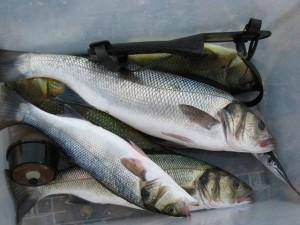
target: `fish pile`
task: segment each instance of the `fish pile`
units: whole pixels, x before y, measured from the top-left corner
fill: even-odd
[[[191,211],[202,209],[225,207],[250,203],[252,188],[227,172],[201,161],[182,156],[166,153],[173,148],[182,149],[182,155],[185,148],[252,153],[263,162],[275,147],[275,141],[263,121],[231,94],[211,85],[184,77],[183,73],[202,76],[217,81],[233,90],[235,94],[255,88],[257,81],[235,51],[213,45],[206,45],[205,49],[209,54],[208,58],[194,60],[187,57],[167,57],[160,66],[153,68],[142,68],[163,56],[157,55],[129,56],[130,64],[141,69],[135,70],[128,69],[117,72],[111,72],[100,63],[78,56],[31,53],[0,50],[0,81],[7,84],[0,86],[0,121],[1,129],[16,124],[27,124],[37,128],[53,139],[73,161],[77,167],[60,171],[52,182],[44,186],[32,187],[23,186],[11,181],[11,186],[17,202],[17,221],[22,218],[38,200],[52,194],[69,193],[91,202],[114,204],[143,209],[173,216],[189,216]],[[277,173],[282,169],[272,155],[273,164],[264,164],[272,171],[277,171],[276,175],[286,180],[284,173]]]

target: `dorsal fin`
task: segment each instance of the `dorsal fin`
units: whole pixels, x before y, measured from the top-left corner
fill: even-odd
[[[70,88],[66,86],[63,92],[58,96],[56,98],[60,100],[65,103],[70,103],[82,105],[92,107],[90,108],[95,108],[88,103],[78,94],[73,90]]]

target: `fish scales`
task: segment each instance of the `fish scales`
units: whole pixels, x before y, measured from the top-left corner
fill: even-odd
[[[30,68],[26,67],[22,68],[25,63],[21,63],[20,71],[34,71],[34,74],[27,74],[34,77],[51,75],[52,78],[57,79],[69,85],[73,89],[79,93],[85,92],[86,93],[95,92],[82,97],[85,101],[127,123],[141,131],[148,133],[154,136],[162,137],[160,129],[158,132],[156,124],[162,124],[166,131],[172,132],[174,124],[179,124],[189,131],[192,128],[197,129],[197,125],[189,121],[178,108],[179,104],[193,105],[206,110],[204,111],[217,118],[217,112],[228,104],[233,101],[233,97],[217,89],[205,84],[201,84],[172,74],[146,70],[140,72],[136,72],[131,76],[137,76],[141,82],[133,82],[129,79],[125,79],[118,73],[114,73],[107,70],[101,65],[91,62],[84,58],[72,56],[48,55],[31,53],[22,55],[21,60],[30,63]],[[204,129],[198,132],[205,134],[206,137],[212,135],[212,139],[217,135],[221,135],[223,142],[224,138],[219,131],[215,134]],[[76,74],[81,74],[81,83],[76,80]],[[97,95],[97,102],[93,97]],[[201,98],[198,97],[201,93]]]
[[[72,56],[39,54],[35,53],[23,53],[0,50],[0,81],[10,82],[14,80],[38,77],[49,77],[63,82],[72,89],[88,104],[117,118],[138,130],[153,136],[175,142],[186,147],[199,148],[216,151],[231,151],[261,153],[274,150],[274,141],[271,135],[262,122],[248,109],[227,93],[217,88],[176,75],[147,69],[136,72],[125,71],[117,72],[110,72],[101,65],[85,58]],[[239,129],[241,123],[245,129]],[[75,94],[71,98],[79,98]],[[68,100],[74,103],[74,99],[70,100],[70,96]]]
[[[128,171],[124,170],[124,167],[115,167],[111,169],[110,160],[102,160],[107,157],[113,159],[123,157],[116,157],[116,152],[112,151],[105,151],[108,147],[104,143],[101,147],[98,143],[97,148],[96,147],[91,140],[95,141],[100,137],[93,130],[88,122],[82,121],[77,119],[73,119],[73,123],[68,123],[67,127],[65,122],[64,124],[65,118],[56,116],[55,120],[56,122],[56,126],[52,125],[54,120],[52,115],[47,115],[36,109],[34,113],[28,113],[24,119],[24,122],[43,130],[46,134],[53,138],[62,148],[67,150],[71,149],[73,151],[66,151],[67,154],[72,157],[76,164],[80,165],[88,171],[93,176],[98,178],[106,186],[115,191],[119,196],[122,192],[122,197],[132,199],[133,203],[143,208],[143,204],[140,197],[135,193],[139,193],[136,180],[137,178]],[[81,127],[82,132],[78,133],[71,132],[76,128]],[[124,180],[121,181],[118,175],[122,174]],[[73,133],[72,137],[66,139],[65,137],[70,135],[68,134]],[[94,165],[97,165],[98,169],[96,171]],[[74,124],[71,127],[70,124]],[[46,126],[46,129],[42,128]],[[127,187],[133,187],[130,189]]]

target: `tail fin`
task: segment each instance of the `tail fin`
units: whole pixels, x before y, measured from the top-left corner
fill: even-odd
[[[19,71],[18,67],[19,67],[21,63],[19,60],[19,56],[25,53],[23,52],[18,52],[14,51],[2,50],[0,48],[0,82],[6,82],[15,81],[20,79],[24,79],[24,75]]]
[[[25,102],[18,94],[9,88],[2,84],[0,84],[0,130],[12,125],[17,124],[22,122],[23,118],[22,114],[24,111],[20,109],[20,104]]]
[[[10,180],[10,186],[15,200],[16,206],[16,217],[17,223],[19,223],[26,214],[34,207],[37,202],[41,197],[41,193],[39,191],[38,187],[32,187],[20,185]],[[6,171],[7,177],[8,175],[9,177],[7,169]]]

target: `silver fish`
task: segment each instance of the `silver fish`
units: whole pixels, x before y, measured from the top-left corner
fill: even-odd
[[[112,192],[139,207],[166,214],[176,216],[186,216],[190,215],[189,205],[198,205],[198,202],[179,186],[170,176],[151,160],[136,146],[127,142],[116,135],[90,123],[81,119],[66,117],[60,117],[45,112],[24,100],[13,91],[2,85],[0,87],[0,124],[2,128],[18,123],[24,123],[40,129],[62,147],[62,148],[74,161],[78,165],[87,171]]]
[[[288,184],[300,197],[300,193],[293,184],[292,184],[284,170],[275,153],[273,152],[267,152],[269,153],[257,154],[253,154],[256,158],[262,162],[264,166],[270,170],[274,175],[285,183]]]
[[[206,84],[194,81],[173,74],[150,70],[144,70],[136,72],[123,71],[115,73],[109,71],[101,65],[85,58],[73,56],[16,52],[1,50],[0,55],[0,82],[6,82],[36,77],[49,77],[62,82],[73,89],[82,99],[85,103],[110,114],[140,131],[159,138],[168,140],[187,147],[218,151],[224,150],[229,151],[261,153],[270,151],[274,149],[274,140],[264,124],[261,120],[229,94]],[[67,102],[74,102],[74,99],[63,99]]]
[[[252,201],[251,195],[252,189],[237,178],[223,170],[201,161],[178,155],[149,155],[150,160],[151,159],[169,173],[170,176],[182,187],[190,192],[191,196],[198,200],[199,206],[190,208],[192,211],[204,209],[218,208],[225,207],[229,207],[246,204]],[[98,182],[87,172],[79,168],[71,168],[59,172],[55,180],[46,185],[34,187],[19,185],[11,181],[12,192],[15,197],[17,209],[17,221],[20,221],[27,212],[35,205],[38,200],[51,195],[60,194],[70,194],[86,201],[95,203],[119,205],[133,208],[142,209],[113,194]]]

